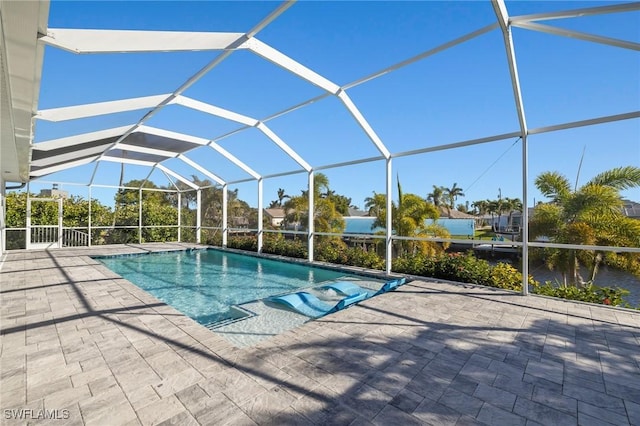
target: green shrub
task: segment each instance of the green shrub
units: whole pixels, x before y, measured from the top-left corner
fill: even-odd
[[[464,253],[445,253],[434,256],[419,254],[397,258],[393,262],[392,268],[393,272],[487,286],[517,291],[522,291],[522,274],[512,265],[505,263],[491,265],[488,261],[476,258],[472,252]],[[533,293],[572,300],[616,306],[630,307],[623,299],[630,291],[617,287],[600,287],[590,284],[581,288],[555,286],[549,282],[541,285],[530,277],[528,282],[533,288]],[[318,240],[314,246],[315,260],[326,262],[382,270],[385,265],[385,260],[375,252],[366,251],[359,247],[349,247],[338,238]],[[295,258],[304,258],[308,256],[306,240],[288,240],[279,235],[266,235],[263,242],[263,252]],[[257,248],[257,239],[252,236],[238,237],[229,238],[228,247],[255,252]]]
[[[314,246],[314,258],[317,260],[337,264],[347,264],[348,260],[347,249],[347,245],[341,240],[333,238],[334,239],[325,239],[317,242]]]
[[[280,235],[273,236],[269,235],[264,238],[263,245],[263,252],[266,253],[285,256],[295,258],[304,258],[308,257],[308,251],[306,242],[302,240],[287,240]]]
[[[257,252],[257,239],[252,236],[235,236],[229,238],[227,242],[227,247],[237,249],[249,251]]]
[[[543,285],[541,285],[534,289],[534,293],[549,296],[572,300],[601,304],[616,306],[621,306],[629,307],[627,303],[623,300],[623,296],[629,294],[628,290],[617,287],[599,287],[590,283],[583,287],[567,286],[557,286],[548,281]]]
[[[518,291],[522,291],[522,273],[520,272],[510,264],[500,262],[497,265],[493,266],[490,273],[492,282],[491,286],[506,289]],[[539,283],[530,276],[529,277],[528,283],[535,288]]]
[[[347,264],[349,265],[372,269],[380,270],[384,270],[385,264],[385,260],[381,257],[375,252],[370,251],[366,251],[359,247],[354,247],[350,248],[347,248]]]

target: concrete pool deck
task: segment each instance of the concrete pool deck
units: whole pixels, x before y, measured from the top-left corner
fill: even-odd
[[[193,247],[186,244],[135,244],[77,249],[8,252],[0,270],[0,402],[2,424],[86,424],[90,425],[221,424],[405,424],[522,424],[640,424],[640,312],[563,301],[468,285],[419,280],[346,310],[306,324],[242,350],[111,272],[88,255],[134,253]],[[51,415],[63,420],[32,419]]]

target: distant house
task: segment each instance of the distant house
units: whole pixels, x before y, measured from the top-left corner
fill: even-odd
[[[351,206],[348,210],[348,216],[346,217],[365,217],[370,216],[369,212],[367,211],[360,210],[356,208],[351,208]]]
[[[345,224],[344,234],[347,236],[352,235],[372,235],[385,232],[385,228],[381,227],[372,227],[377,218],[368,216],[362,217],[352,217],[343,217]],[[444,217],[436,220],[435,223],[445,228],[451,235],[460,236],[466,236],[473,237],[475,232],[475,219],[472,215],[470,218],[450,218]],[[426,219],[424,224],[429,225],[435,222],[431,219]]]
[[[245,229],[249,227],[249,220],[247,217],[239,216],[229,217],[229,219],[231,227],[241,229]]]
[[[349,234],[354,235],[354,234],[361,235],[372,235],[383,231],[386,229],[379,227],[373,227],[374,222],[376,221],[376,217],[364,216],[346,216],[342,218],[344,219],[345,225],[344,234],[349,235]]]
[[[40,190],[40,192],[39,196],[45,198],[61,198],[66,199],[69,195],[68,191],[60,190],[57,184],[53,184],[52,189],[44,189]]]
[[[439,206],[438,209],[439,210],[440,218],[463,219],[476,219],[476,216],[469,214],[454,209],[450,209],[450,213],[445,206]]]
[[[286,215],[284,209],[280,208],[265,208],[264,212],[268,219],[271,226],[278,228],[281,227]]]
[[[640,203],[628,200],[622,200],[624,204],[623,205],[623,214],[628,217],[630,218],[639,219],[640,221]]]

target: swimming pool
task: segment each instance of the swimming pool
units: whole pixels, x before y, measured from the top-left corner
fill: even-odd
[[[210,249],[206,250],[185,251],[98,258],[104,264],[114,272],[203,325],[208,325],[232,318],[236,315],[231,306],[248,302],[333,280],[350,277],[343,272],[284,262]],[[351,278],[358,279],[357,275]]]

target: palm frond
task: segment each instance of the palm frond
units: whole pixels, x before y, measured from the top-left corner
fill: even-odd
[[[553,202],[558,202],[567,196],[571,191],[571,185],[568,179],[563,175],[558,172],[544,172],[535,179],[535,185],[542,194],[547,198],[551,198]]]
[[[589,181],[585,186],[594,185],[599,185],[611,187],[617,190],[623,190],[640,186],[640,167],[628,166],[624,167],[618,167],[602,172]]]

